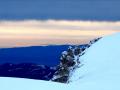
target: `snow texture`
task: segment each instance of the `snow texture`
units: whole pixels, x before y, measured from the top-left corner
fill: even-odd
[[[116,34],[104,37],[87,49],[85,54],[78,59],[84,64],[84,65],[74,71],[71,78],[70,78],[72,82],[68,84],[64,84],[48,81],[43,81],[24,79],[11,78],[7,78],[1,77],[0,80],[0,90],[44,90],[42,89],[47,90],[120,90],[120,69],[119,71],[120,65],[120,33]]]

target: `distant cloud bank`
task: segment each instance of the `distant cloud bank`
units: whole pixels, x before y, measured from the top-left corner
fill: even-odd
[[[0,47],[8,47],[25,46],[30,46],[41,45],[58,44],[80,44],[88,42],[89,40],[94,38],[103,36],[118,32],[120,32],[120,22],[113,22],[105,21],[107,22],[99,21],[82,21],[58,20],[48,20],[44,21],[40,20],[25,20],[23,21],[0,21]]]

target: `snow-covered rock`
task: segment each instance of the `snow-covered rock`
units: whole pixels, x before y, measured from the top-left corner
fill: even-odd
[[[40,81],[23,79],[9,78],[0,78],[0,89],[3,90],[44,90],[42,89],[47,90],[120,90],[120,69],[119,71],[120,65],[120,33],[116,34],[104,37],[87,49],[85,54],[78,59],[84,64],[81,68],[77,68],[73,74],[71,78],[71,80],[72,82],[68,84],[64,84],[48,81]]]

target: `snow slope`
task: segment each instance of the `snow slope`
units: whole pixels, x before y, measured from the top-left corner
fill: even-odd
[[[72,82],[68,84],[63,84],[47,81],[41,81],[24,79],[10,78],[5,78],[1,77],[0,80],[0,90],[44,90],[42,89],[47,90],[120,90],[120,69],[119,71],[120,65],[120,33],[112,35],[108,36],[107,36],[101,39],[86,50],[86,52],[80,59],[84,65],[80,68],[76,69],[71,78],[71,80]]]
[[[120,58],[120,33],[118,33],[113,35],[107,36],[101,39],[90,47],[82,57],[80,57],[80,60],[84,62],[81,63],[84,63],[84,66],[76,70],[71,79],[75,82],[73,83],[80,85],[80,89],[83,90],[120,90]]]

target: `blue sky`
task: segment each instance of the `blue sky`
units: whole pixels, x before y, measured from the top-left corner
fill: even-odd
[[[0,0],[0,47],[6,47],[27,46],[43,45],[56,44],[79,44],[88,43],[88,41],[95,38],[104,36],[118,32],[120,32],[120,0]]]
[[[115,21],[119,21],[120,19],[120,9],[119,11],[120,5],[120,0],[0,0],[0,20],[17,20],[30,19],[45,20],[49,19],[70,20],[94,20]]]

